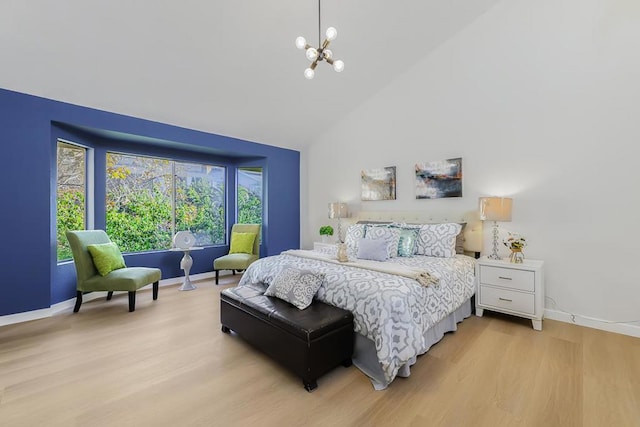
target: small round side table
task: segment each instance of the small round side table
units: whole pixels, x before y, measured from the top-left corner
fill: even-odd
[[[170,251],[180,251],[184,252],[184,256],[182,258],[180,262],[180,268],[185,271],[185,276],[184,281],[179,290],[182,291],[187,291],[196,289],[197,287],[191,283],[189,276],[190,268],[192,267],[193,261],[190,252],[193,251],[202,250],[202,247],[192,247],[188,248],[171,248]]]

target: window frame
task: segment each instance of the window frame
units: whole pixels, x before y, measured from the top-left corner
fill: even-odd
[[[73,257],[58,259],[58,237],[58,189],[59,185],[58,181],[59,165],[58,150],[62,144],[75,149],[82,149],[84,153],[84,230],[89,230],[94,228],[95,215],[94,214],[94,189],[95,185],[94,172],[95,163],[94,160],[94,149],[89,146],[62,138],[56,138],[56,142],[55,147],[56,151],[55,164],[55,226],[56,244],[56,264],[63,264],[73,262]]]

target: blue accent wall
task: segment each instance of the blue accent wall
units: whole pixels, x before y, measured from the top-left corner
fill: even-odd
[[[105,158],[107,150],[166,157],[181,160],[214,164],[227,167],[227,226],[229,230],[235,218],[235,168],[242,166],[259,166],[263,168],[264,218],[261,256],[275,255],[284,250],[299,247],[300,237],[300,160],[299,152],[107,112],[0,89],[0,142],[3,155],[0,170],[0,221],[4,238],[0,250],[0,316],[45,308],[75,296],[75,270],[72,262],[57,264],[55,235],[56,143],[59,138],[93,147],[95,161],[94,228],[105,229]],[[125,254],[127,266],[152,266],[161,268],[164,279],[184,275],[178,267],[182,252],[158,251],[138,254]],[[215,246],[193,253],[192,274],[211,271],[213,259],[228,252],[228,246]]]

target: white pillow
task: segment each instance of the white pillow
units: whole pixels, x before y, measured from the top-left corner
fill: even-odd
[[[365,236],[365,224],[354,224],[348,227],[345,237],[345,244],[347,247],[347,251],[350,256],[355,257],[358,251],[358,244],[359,240]]]
[[[460,233],[462,226],[457,223],[443,223],[439,224],[424,224],[420,226],[416,248],[416,254],[437,257],[454,257],[456,253],[456,236]]]
[[[387,250],[388,258],[393,258],[397,256],[401,230],[397,228],[392,228],[385,226],[372,226],[370,225],[366,227],[365,238],[368,239],[377,239],[384,240],[387,245]]]

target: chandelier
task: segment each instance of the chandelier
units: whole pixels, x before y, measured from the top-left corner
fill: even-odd
[[[337,72],[342,72],[344,69],[344,62],[341,60],[334,60],[332,51],[328,49],[329,44],[337,37],[337,31],[334,27],[330,27],[325,31],[326,38],[321,44],[321,21],[320,23],[321,11],[320,0],[318,0],[318,38],[319,44],[317,49],[308,44],[305,38],[301,36],[296,38],[295,44],[298,49],[305,49],[307,59],[312,62],[310,66],[304,70],[304,76],[309,80],[314,78],[315,74],[315,69],[318,63],[324,61],[333,66],[333,69]]]

